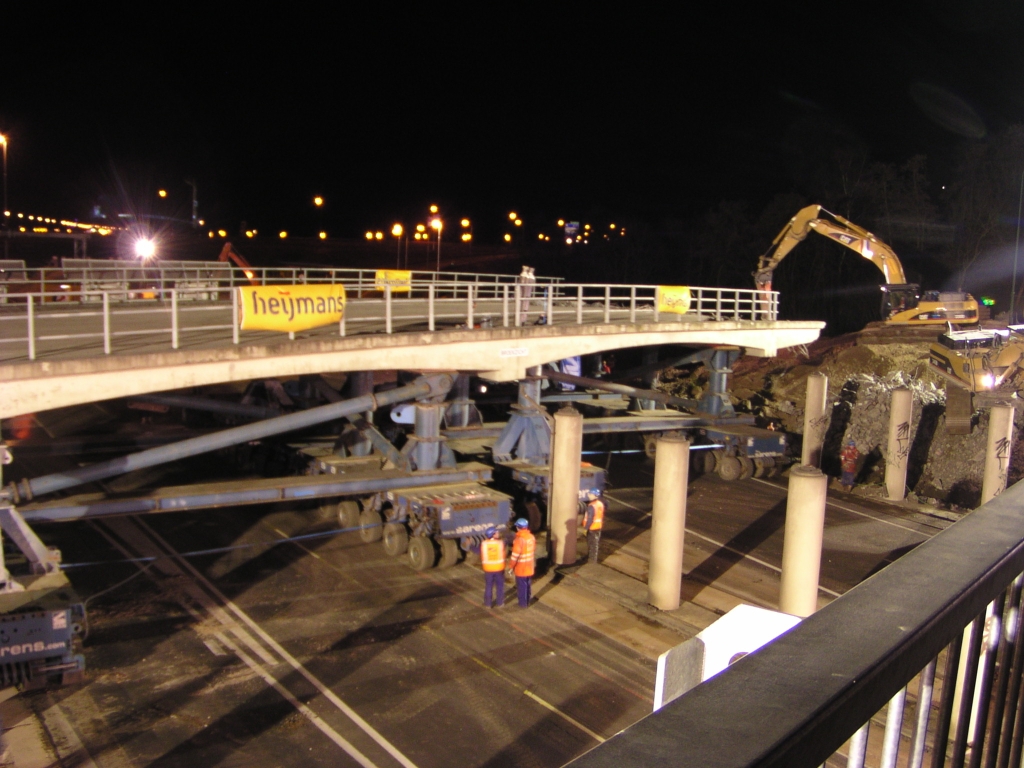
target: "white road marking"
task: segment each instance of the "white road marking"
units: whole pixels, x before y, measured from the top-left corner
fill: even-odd
[[[704,540],[730,552],[731,552],[780,574],[782,569],[774,565],[749,554],[741,551],[695,531],[688,527],[685,531],[687,535],[691,535]],[[605,492],[604,497],[612,500],[629,508],[639,512],[643,512],[647,516],[651,513],[615,497]],[[819,591],[834,597],[839,597],[841,594],[819,585]]]
[[[270,666],[277,666],[280,662],[276,659],[221,606],[226,606],[254,630],[287,663],[308,681],[333,705],[340,710],[405,768],[417,768],[414,764],[289,654],[257,625],[252,619],[229,600],[171,546],[145,523],[137,518],[117,518],[103,523],[146,555],[164,554],[170,557],[156,560],[157,568],[166,575],[184,577],[187,571],[193,578],[183,580],[184,591],[253,653]],[[298,701],[273,675],[228,637],[228,633],[218,633],[217,638],[235,652],[237,656],[291,703],[307,719],[365,768],[380,768],[353,746],[307,706]],[[128,557],[133,556],[121,544],[104,533],[105,537]],[[199,620],[203,618],[187,605],[185,609]],[[204,587],[213,594],[213,598],[203,591]],[[128,528],[134,522],[135,529]]]

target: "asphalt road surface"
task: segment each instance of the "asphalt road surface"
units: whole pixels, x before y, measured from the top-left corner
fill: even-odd
[[[91,631],[84,648],[90,675],[86,685],[22,697],[47,725],[51,749],[70,764],[113,766],[257,766],[305,765],[417,766],[559,766],[644,716],[652,707],[655,657],[741,602],[776,606],[785,502],[784,484],[751,480],[727,484],[712,474],[692,481],[689,499],[683,608],[663,616],[641,605],[649,544],[652,464],[638,455],[614,455],[610,466],[609,511],[599,565],[560,579],[540,579],[532,607],[482,608],[482,574],[468,565],[418,574],[352,532],[315,536],[337,525],[318,510],[257,507],[41,527],[46,542],[61,547],[67,564],[98,563],[68,569],[70,577],[89,604]],[[926,512],[840,494],[828,499],[820,600],[825,603],[950,523]]]

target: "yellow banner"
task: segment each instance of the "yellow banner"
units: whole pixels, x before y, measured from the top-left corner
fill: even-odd
[[[375,274],[375,288],[379,291],[384,291],[386,287],[390,286],[392,293],[403,292],[410,292],[411,288],[412,272],[405,270],[385,270],[377,270]]]
[[[685,314],[689,311],[691,299],[690,290],[688,286],[658,286],[657,291],[657,299],[658,311],[677,314]]]
[[[344,286],[339,284],[314,284],[310,285],[295,285],[239,287],[239,327],[243,330],[268,330],[286,332],[300,331],[340,322],[344,312],[346,297]]]

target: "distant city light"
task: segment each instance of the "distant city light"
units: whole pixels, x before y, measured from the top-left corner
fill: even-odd
[[[322,197],[320,196],[316,196],[313,198],[313,202],[316,207],[320,207],[323,205],[324,201]]]
[[[226,238],[227,234],[227,233],[224,229],[220,229],[217,233],[220,237],[225,238]]]
[[[472,235],[469,233],[463,233],[461,237],[462,241],[465,242],[470,242],[472,239]]]
[[[545,236],[544,238],[545,242],[551,241],[550,240],[550,236]]]
[[[565,223],[566,222],[562,219],[560,219],[557,221],[557,225],[560,227],[564,227]]]
[[[438,207],[436,204],[432,204],[429,208],[430,213],[435,214],[438,212]]]
[[[378,240],[382,240],[384,236],[382,231],[377,231],[375,234],[375,239]]]
[[[616,225],[613,223],[610,224],[610,229],[613,230],[617,229],[616,228]]]
[[[372,240],[373,238],[373,232],[368,230],[365,234],[365,238],[368,240]]]
[[[463,218],[460,223],[463,228],[468,228],[470,225],[470,220],[465,218]]]
[[[417,224],[416,227],[416,231],[421,233],[425,231],[426,227],[422,224]]]
[[[504,241],[507,242],[511,242],[512,238],[510,234],[506,233],[505,235],[504,233]]]
[[[517,218],[514,222],[515,226],[521,226],[522,224],[522,220]]]
[[[430,227],[440,232],[442,228],[442,223],[440,218],[435,218],[430,221]]]
[[[391,234],[396,237],[401,237],[404,231],[403,226],[399,223],[397,223],[392,226]]]
[[[585,230],[587,230],[591,229],[591,225],[587,224],[585,224],[584,227]]]
[[[328,234],[324,231],[320,231],[322,232],[319,232],[319,238],[322,240],[326,240]]]
[[[283,230],[279,232],[279,238],[282,239],[286,239],[288,236],[288,232]]]
[[[543,240],[544,238],[544,237],[543,233],[539,233],[541,234],[538,234],[538,239]]]
[[[201,226],[205,226],[205,222],[203,219],[199,219],[198,221],[198,225]]]
[[[509,218],[512,222],[519,218],[516,212],[510,212],[509,214]]]
[[[167,194],[166,190],[162,189],[159,189],[157,195],[161,198],[166,198]]]
[[[567,237],[565,241],[567,245],[571,245],[573,242],[572,238],[571,237]]]
[[[250,239],[254,237],[254,232],[251,230],[246,230],[245,233],[246,237]]]
[[[419,240],[421,240],[423,236],[422,237],[421,233],[418,232],[414,234],[414,239]]]
[[[208,233],[208,237],[212,239],[215,235],[214,231],[210,230]]]

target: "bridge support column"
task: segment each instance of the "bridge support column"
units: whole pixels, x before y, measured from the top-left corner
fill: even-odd
[[[801,617],[809,616],[817,610],[817,603],[827,484],[827,478],[818,468],[800,465],[791,469],[786,512],[779,607],[782,612]]]
[[[911,430],[913,399],[911,391],[904,387],[898,387],[892,391],[887,457],[886,462],[885,481],[889,500],[903,500],[906,495],[906,481],[909,452],[911,445]]]
[[[668,435],[657,440],[652,519],[650,559],[648,581],[648,603],[661,610],[673,610],[679,607],[682,576],[690,441],[679,435]]]
[[[1008,405],[995,405],[990,408],[987,446],[983,479],[981,502],[983,504],[1000,494],[1006,487],[1013,438],[1014,420],[1014,408]]]
[[[373,394],[374,388],[374,375],[372,371],[358,371],[350,374],[351,385],[350,392],[352,397],[359,397]],[[364,436],[353,443],[348,449],[351,456],[369,456],[373,449],[372,443],[369,438]],[[373,411],[369,411],[361,414],[371,425],[373,422]]]
[[[803,428],[803,442],[801,458],[801,464],[821,468],[821,454],[828,420],[826,416],[826,407],[828,380],[827,376],[816,372],[807,377],[805,410]]]
[[[549,510],[550,523],[549,544],[549,555],[552,565],[570,565],[576,562],[577,520],[579,501],[580,471],[583,417],[581,413],[569,406],[565,406],[554,415],[554,433],[551,466],[551,484]]]

